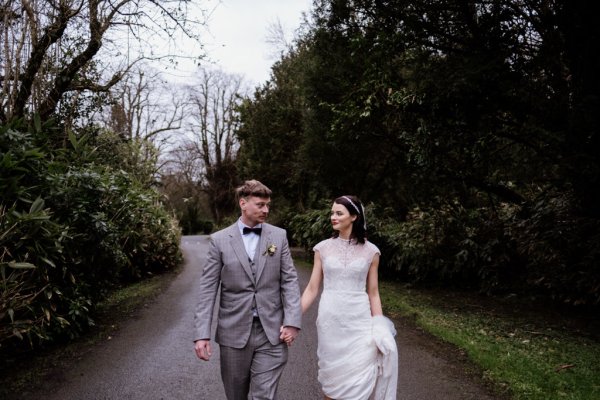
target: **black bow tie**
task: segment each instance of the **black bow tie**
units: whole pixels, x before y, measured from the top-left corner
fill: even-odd
[[[255,228],[243,227],[243,233],[244,235],[248,234],[252,232],[258,234],[256,235],[261,235],[262,228],[258,227],[259,228]]]

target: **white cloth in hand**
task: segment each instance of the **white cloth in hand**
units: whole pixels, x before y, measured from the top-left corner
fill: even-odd
[[[395,340],[396,331],[392,321],[384,316],[374,316],[372,319],[373,338],[380,353],[378,356],[379,368],[379,372],[374,392],[373,400],[389,400],[396,399],[397,384],[398,376],[398,352]]]

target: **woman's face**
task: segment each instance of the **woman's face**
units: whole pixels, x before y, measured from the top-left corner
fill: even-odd
[[[352,231],[352,224],[357,217],[356,215],[351,215],[348,210],[345,206],[341,204],[333,203],[330,217],[333,229],[342,233],[350,234]]]

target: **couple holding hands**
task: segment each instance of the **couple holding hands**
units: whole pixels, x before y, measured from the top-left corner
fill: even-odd
[[[221,374],[227,400],[276,400],[278,383],[288,358],[288,350],[300,332],[302,315],[313,303],[322,285],[323,289],[319,303],[317,323],[318,341],[318,378],[326,400],[396,399],[398,360],[393,324],[383,316],[378,287],[379,249],[366,239],[366,222],[362,203],[354,196],[341,196],[334,200],[331,211],[331,221],[334,235],[314,246],[314,264],[310,280],[301,297],[297,275],[290,252],[285,230],[266,223],[271,199],[271,190],[257,180],[249,180],[236,190],[241,216],[236,223],[212,235],[205,265],[199,285],[199,300],[195,315],[195,352],[200,359],[208,361],[213,353],[210,340],[214,306],[218,297],[219,306],[215,341],[220,345]]]

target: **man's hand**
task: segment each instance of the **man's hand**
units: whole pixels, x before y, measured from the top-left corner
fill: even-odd
[[[200,340],[195,341],[195,346],[194,346],[197,357],[205,361],[209,361],[210,358],[212,354],[212,352],[209,340],[202,339]]]
[[[297,336],[299,332],[299,329],[295,327],[289,326],[282,326],[280,330],[281,334],[280,335],[280,340],[284,341],[288,346],[288,347],[292,345],[293,342]]]

